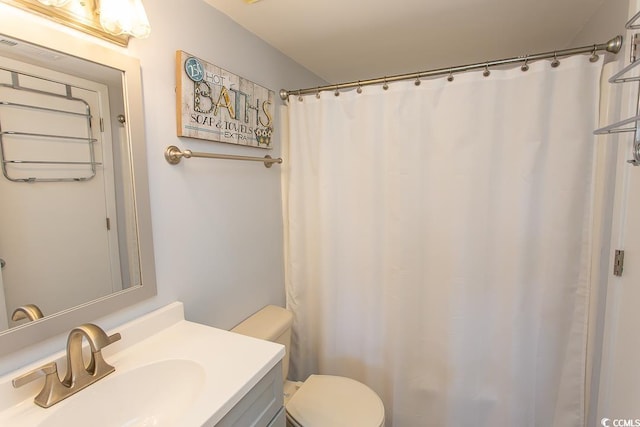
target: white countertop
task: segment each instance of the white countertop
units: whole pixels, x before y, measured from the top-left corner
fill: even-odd
[[[185,427],[192,426],[213,425],[224,417],[283,357],[285,353],[283,346],[184,320],[182,303],[175,303],[116,328],[108,333],[121,332],[122,339],[104,349],[103,354],[107,362],[116,367],[116,372],[48,409],[40,408],[32,402],[45,381],[39,380],[15,390],[10,383],[14,377],[53,360],[58,360],[59,376],[65,375],[64,352],[57,353],[0,378],[0,425],[18,425],[31,426],[38,425],[55,411],[73,403],[74,398],[91,391],[98,392],[100,383],[118,375],[122,375],[142,366],[164,361],[179,360],[194,361],[202,367],[203,380],[198,386],[199,390],[178,424]],[[101,426],[99,419],[90,420],[84,419],[65,419],[64,426]],[[170,391],[180,395],[181,389],[171,390],[173,384],[166,382],[164,392]],[[147,398],[153,399],[153,392]],[[109,405],[108,401],[100,404]]]

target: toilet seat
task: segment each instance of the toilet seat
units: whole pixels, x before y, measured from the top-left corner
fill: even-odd
[[[382,401],[375,392],[365,385],[357,381],[344,377],[324,375],[311,375],[291,398],[286,406],[287,415],[293,425],[297,425],[305,427],[380,427],[384,426],[384,407]]]

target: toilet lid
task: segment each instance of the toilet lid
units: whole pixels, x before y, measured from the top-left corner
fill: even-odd
[[[311,375],[291,398],[286,406],[287,413],[300,425],[306,427],[381,427],[384,422],[384,406],[378,395],[368,387],[357,381],[343,377],[323,375]]]

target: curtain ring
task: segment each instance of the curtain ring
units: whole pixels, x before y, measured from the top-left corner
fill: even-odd
[[[553,68],[557,68],[560,64],[560,62],[557,57],[557,52],[554,52],[554,59],[551,63],[551,67]]]
[[[338,85],[336,85],[336,88],[334,94],[337,98],[340,94]]]
[[[385,91],[389,89],[389,86],[387,82],[387,78],[385,75],[384,79],[384,83],[382,87]]]
[[[416,77],[416,79],[414,83],[415,86],[419,86],[421,85],[420,74],[417,74]]]
[[[528,59],[528,55],[527,55],[524,60],[524,64],[521,67],[521,71],[525,72],[529,70]]]
[[[356,91],[359,95],[360,94],[362,93],[362,87],[360,82],[358,79],[358,86]]]
[[[320,99],[320,87],[317,87],[316,92],[316,98],[319,99]]]
[[[301,92],[302,91],[298,90],[298,101],[301,102],[302,102],[304,98],[301,96]]]
[[[454,79],[454,77],[452,73],[452,69],[450,69],[449,72],[449,74],[447,78],[447,81],[452,82]]]
[[[488,77],[491,73],[488,67],[488,62],[485,66],[485,71],[484,69],[483,75],[484,77]]]
[[[590,62],[594,63],[598,61],[599,60],[599,56],[597,53],[597,47],[595,44],[593,47],[593,50],[589,59]]]

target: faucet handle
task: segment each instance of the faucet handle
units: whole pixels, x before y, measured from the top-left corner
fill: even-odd
[[[87,372],[89,372],[93,377],[100,378],[107,375],[116,369],[111,365],[106,362],[100,350],[99,350],[92,353],[92,357],[91,362],[87,368]],[[108,337],[107,336],[102,348],[115,342],[121,339],[121,333],[116,333]]]
[[[120,333],[116,333],[109,336],[108,337],[108,345],[118,341],[121,339],[121,335]]]
[[[54,362],[50,362],[26,373],[15,378],[12,381],[14,388],[18,388],[43,376],[48,376],[53,374],[57,374],[57,364]]]

